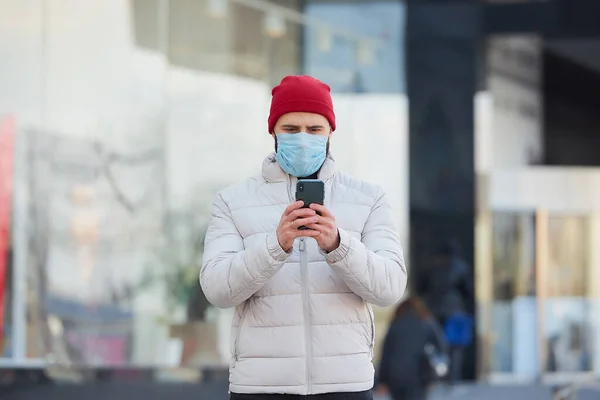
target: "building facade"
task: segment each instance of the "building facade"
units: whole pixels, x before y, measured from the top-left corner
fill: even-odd
[[[6,182],[0,195],[0,243],[0,282],[5,281],[1,364],[58,362],[110,366],[228,365],[230,312],[204,306],[198,293],[197,276],[211,200],[219,189],[257,173],[263,157],[274,148],[265,128],[272,86],[288,74],[310,74],[331,84],[339,126],[332,140],[332,151],[341,169],[385,187],[390,197],[413,277],[418,275],[441,240],[457,238],[475,281],[476,295],[469,307],[476,317],[476,342],[466,351],[465,379],[561,377],[600,371],[600,348],[592,334],[598,323],[597,297],[600,194],[596,96],[600,72],[600,51],[590,2],[547,2],[351,0],[111,0],[82,2],[75,0],[3,0],[0,24],[0,182]],[[377,344],[386,332],[390,310],[377,310]]]

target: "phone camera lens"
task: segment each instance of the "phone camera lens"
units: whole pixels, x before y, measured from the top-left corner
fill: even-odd
[[[302,184],[300,184],[298,188],[300,192],[302,192],[304,188],[304,185]]]

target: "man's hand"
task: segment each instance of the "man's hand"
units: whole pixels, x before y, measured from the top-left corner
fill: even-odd
[[[297,237],[315,237],[317,240],[320,235],[320,231],[311,229],[303,230],[297,229],[301,226],[308,226],[317,223],[318,219],[319,218],[314,210],[310,208],[302,208],[303,204],[303,201],[296,201],[287,207],[282,216],[276,233],[280,246],[285,252],[289,252],[293,245],[294,241]]]
[[[330,252],[338,248],[340,241],[339,232],[333,214],[325,207],[321,205],[312,203],[309,208],[320,214],[317,218],[317,222],[305,225],[310,229],[320,233],[315,239],[321,249],[327,252]]]

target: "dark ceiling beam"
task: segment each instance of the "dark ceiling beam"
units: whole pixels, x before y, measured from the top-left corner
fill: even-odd
[[[501,4],[493,3],[483,4],[484,32],[489,35],[508,34],[524,34],[528,33],[539,34],[548,38],[600,38],[600,24],[598,20],[600,13],[600,0],[548,0],[546,1],[537,1]]]

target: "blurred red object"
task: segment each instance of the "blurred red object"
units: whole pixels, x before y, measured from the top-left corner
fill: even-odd
[[[4,324],[5,294],[6,290],[7,261],[10,239],[10,217],[11,213],[14,149],[15,125],[14,118],[11,116],[0,119],[0,344],[2,343]],[[0,345],[0,353],[2,349]]]

